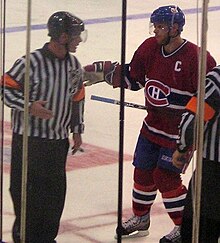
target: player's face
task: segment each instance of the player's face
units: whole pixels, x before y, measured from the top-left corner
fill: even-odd
[[[157,23],[153,25],[154,30],[153,31],[154,35],[155,34],[156,41],[157,39],[158,44],[161,44],[162,45],[167,39],[169,35],[169,27],[164,23]]]

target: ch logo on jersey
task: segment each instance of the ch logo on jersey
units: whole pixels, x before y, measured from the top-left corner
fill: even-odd
[[[168,97],[170,93],[170,88],[159,81],[155,80],[148,80],[145,85],[145,95],[148,102],[154,106],[162,107],[170,105],[169,104]]]

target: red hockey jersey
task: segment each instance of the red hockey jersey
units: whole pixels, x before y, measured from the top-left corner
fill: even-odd
[[[174,148],[176,147],[176,140],[178,137],[178,126],[180,122],[182,113],[184,112],[185,106],[189,100],[197,91],[199,59],[199,50],[198,46],[186,40],[184,42],[181,46],[171,53],[166,54],[163,46],[158,45],[156,39],[153,37],[145,40],[136,51],[129,65],[129,73],[126,79],[128,87],[132,90],[136,90],[144,87],[145,91],[145,98],[147,109],[147,115],[144,120],[143,125],[140,132],[151,141],[163,147]],[[210,71],[216,64],[214,58],[207,51],[207,71]]]

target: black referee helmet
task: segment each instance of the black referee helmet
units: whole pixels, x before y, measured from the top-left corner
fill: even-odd
[[[59,38],[62,33],[66,33],[71,36],[77,36],[81,35],[81,33],[85,31],[85,29],[83,21],[77,17],[70,13],[65,11],[58,11],[60,12],[56,12],[50,16],[50,17],[47,24],[48,31],[48,35],[53,38],[55,39]]]

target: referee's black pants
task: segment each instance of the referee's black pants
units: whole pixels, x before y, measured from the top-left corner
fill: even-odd
[[[69,145],[69,139],[59,140],[52,140],[30,137],[28,139],[28,167],[26,217],[26,243],[56,243],[55,239],[58,233],[60,220],[64,206],[66,190],[66,173],[65,169],[66,161]],[[13,134],[12,145],[11,171],[10,184],[10,191],[16,216],[13,228],[13,239],[15,243],[20,243],[20,231],[21,209],[21,188],[22,166],[22,136]]]
[[[218,162],[210,161],[203,159],[203,165],[201,195],[201,201],[200,222],[199,239],[199,243],[217,243],[220,235],[220,163]],[[187,195],[184,210],[183,220],[181,228],[182,243],[188,243],[192,242],[193,213],[192,200],[192,191],[193,193],[192,187],[193,181],[195,177],[195,172],[189,184],[189,189]]]

